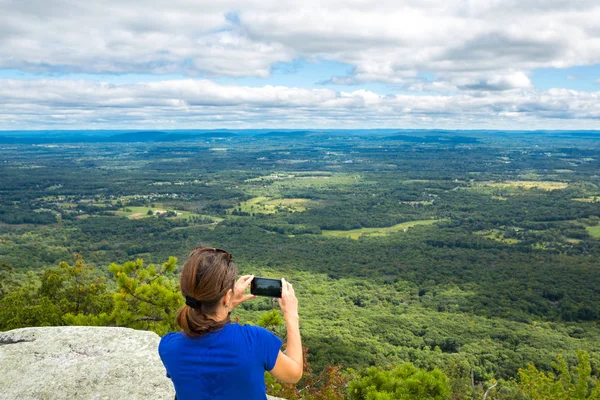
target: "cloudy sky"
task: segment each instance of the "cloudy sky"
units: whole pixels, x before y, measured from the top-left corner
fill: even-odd
[[[223,128],[431,128],[480,129],[600,129],[600,2],[596,0],[383,0],[144,0],[0,0],[0,129]]]

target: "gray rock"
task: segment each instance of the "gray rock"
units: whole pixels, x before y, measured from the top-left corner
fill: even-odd
[[[140,399],[174,400],[174,391],[171,381],[165,375],[165,370],[156,350],[160,339],[155,333],[124,328],[102,327],[71,327],[24,328],[0,333],[0,400],[118,400],[122,399],[135,400]],[[272,396],[269,400],[278,400]]]
[[[26,328],[0,333],[0,399],[28,399],[45,400],[80,399],[84,400],[117,399],[174,399],[174,392],[171,381],[165,376],[165,371],[157,353],[159,338],[155,333],[124,328],[92,327],[46,327],[42,328]]]

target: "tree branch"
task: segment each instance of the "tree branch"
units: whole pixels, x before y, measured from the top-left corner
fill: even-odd
[[[150,300],[141,298],[133,293],[130,289],[125,287],[125,289],[127,292],[129,294],[134,298],[140,301],[148,303],[157,307],[161,307],[160,305]]]
[[[141,317],[134,320],[137,322],[144,321],[163,321],[163,319],[158,317]]]
[[[486,400],[488,394],[490,390],[497,386],[498,384],[498,382],[496,382],[496,383],[487,389],[483,397],[483,400]]]

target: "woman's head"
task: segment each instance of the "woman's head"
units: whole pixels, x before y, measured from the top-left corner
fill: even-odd
[[[180,285],[181,291],[186,300],[186,305],[179,310],[177,317],[177,324],[189,335],[201,335],[219,329],[229,322],[228,317],[219,321],[217,315],[224,305],[228,303],[231,297],[237,274],[237,269],[230,254],[224,250],[207,247],[200,247],[192,250],[181,272]]]

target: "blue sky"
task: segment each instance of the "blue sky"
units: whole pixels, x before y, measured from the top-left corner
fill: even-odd
[[[464,0],[381,2],[329,0],[300,2],[285,0],[210,2],[206,0],[158,0],[144,11],[132,0],[104,0],[102,4],[65,0],[6,1],[0,5],[0,112],[0,129],[221,128],[322,128],[326,127],[377,128],[527,129],[600,129],[600,18],[600,4],[592,0],[575,2],[547,1],[542,7],[537,0],[468,2]]]
[[[266,85],[309,88],[329,88],[335,90],[341,90],[348,89],[347,85],[342,85],[328,82],[332,76],[350,76],[354,66],[333,61],[321,60],[308,61],[301,59],[274,64],[271,68],[269,76],[265,77],[231,77],[207,76],[207,74],[200,74],[197,78],[206,78],[225,84],[256,87],[262,87]],[[182,74],[171,74],[107,73],[71,73],[58,71],[46,72],[30,72],[17,69],[0,69],[0,78],[33,80],[40,79],[55,79],[62,78],[95,80],[117,84],[130,84],[141,82],[168,80],[187,79],[188,77]],[[382,94],[389,94],[398,92],[400,88],[394,85],[384,84],[378,82],[362,83],[359,87]]]
[[[217,77],[212,79],[218,82],[243,86],[260,87],[267,85],[293,87],[314,88],[329,88],[335,90],[348,90],[348,85],[336,84],[329,81],[332,76],[352,76],[353,66],[333,61],[323,60],[309,62],[299,59],[291,62],[286,62],[273,65],[269,77]],[[530,78],[534,87],[543,90],[559,88],[581,91],[596,92],[600,91],[600,64],[588,66],[581,66],[565,68],[541,68],[530,71]],[[181,74],[167,74],[163,75],[131,73],[93,74],[87,73],[43,72],[30,72],[17,69],[0,69],[0,79],[23,79],[27,80],[69,78],[95,80],[117,84],[130,84],[140,82],[183,79],[188,78]],[[401,92],[407,92],[401,85],[376,82],[360,83],[361,88],[385,95]],[[427,80],[434,79],[431,73],[424,72],[420,75]]]
[[[563,88],[572,90],[594,92],[600,91],[600,64],[588,66],[580,66],[561,69],[553,68],[542,68],[531,71],[531,79],[534,86],[539,89],[545,90],[553,88]]]

